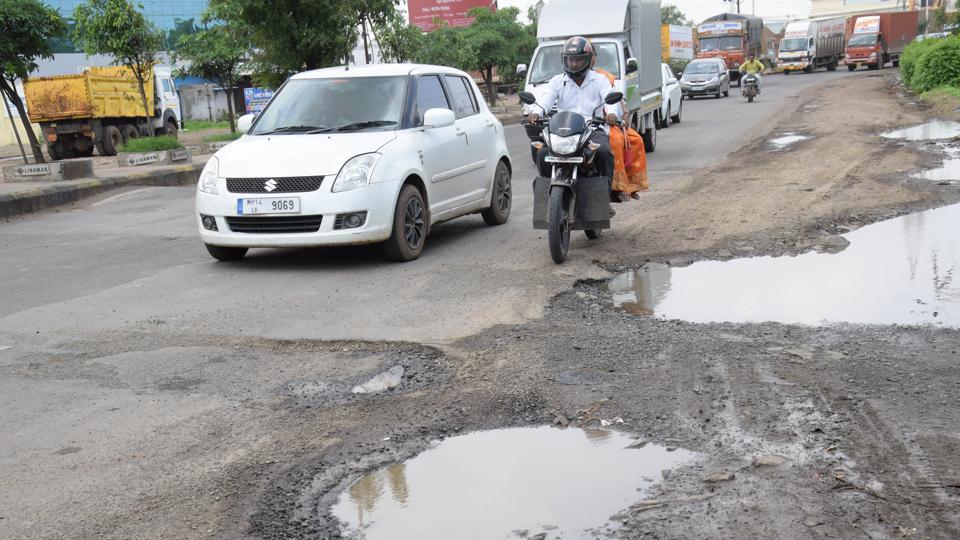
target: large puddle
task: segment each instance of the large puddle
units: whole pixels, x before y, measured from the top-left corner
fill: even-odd
[[[391,465],[362,477],[343,493],[331,512],[346,525],[343,533],[348,537],[370,539],[420,539],[433,538],[486,539],[532,537],[545,532],[547,538],[580,538],[608,523],[610,517],[642,499],[644,490],[662,479],[662,471],[692,460],[692,452],[649,444],[641,445],[621,432],[595,429],[537,427],[484,431],[446,439],[406,462]]]
[[[756,322],[771,321],[802,324],[841,322],[876,324],[932,324],[955,327],[960,325],[960,204],[883,221],[844,235],[851,245],[836,255],[814,252],[792,257],[760,257],[718,262],[700,262],[684,268],[657,266],[620,275],[607,285],[614,306],[629,312],[697,322]]]
[[[881,134],[884,138],[901,139],[912,141],[919,141],[947,139],[960,136],[960,123],[951,121],[941,120],[933,120],[924,124],[907,128],[889,131]]]

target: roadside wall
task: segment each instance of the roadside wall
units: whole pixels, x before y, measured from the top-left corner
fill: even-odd
[[[0,146],[12,145],[16,145],[16,139],[13,127],[7,114],[7,110],[0,101]],[[13,117],[14,123],[25,145],[27,144],[26,133],[22,123],[13,104],[8,102],[10,113]],[[17,90],[25,104],[25,100],[23,96],[23,86],[18,81]],[[39,137],[40,129],[38,124],[30,124],[33,130]]]

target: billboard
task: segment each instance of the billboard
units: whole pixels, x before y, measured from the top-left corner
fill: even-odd
[[[701,23],[698,28],[698,35],[702,37],[712,35],[726,35],[730,34],[735,35],[741,34],[743,30],[743,24],[739,21],[724,21],[720,22]]]
[[[661,30],[661,54],[664,61],[671,59],[680,59],[693,60],[693,29],[689,27],[674,25],[669,25],[663,24]]]
[[[495,12],[497,5],[496,0],[408,0],[409,22],[424,31],[429,32],[435,28],[434,19],[439,18],[451,26],[469,26],[474,20],[466,14],[470,10],[477,7],[486,7]]]
[[[857,18],[855,22],[853,34],[872,34],[879,33],[880,21],[880,16],[865,16]]]
[[[244,93],[245,109],[247,114],[257,114],[262,111],[273,95],[273,90],[260,88],[245,88]]]

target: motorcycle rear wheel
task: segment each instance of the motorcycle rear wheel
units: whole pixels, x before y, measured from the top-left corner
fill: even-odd
[[[548,206],[548,240],[551,257],[556,264],[561,264],[566,260],[569,247],[570,235],[567,204],[566,203],[566,189],[555,187],[551,190]]]

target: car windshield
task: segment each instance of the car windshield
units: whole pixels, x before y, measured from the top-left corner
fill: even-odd
[[[780,41],[780,52],[794,52],[807,50],[807,38],[788,38]]]
[[[848,43],[848,46],[859,46],[872,45],[876,43],[877,39],[876,34],[862,34],[853,36]]]
[[[530,79],[531,84],[540,84],[548,82],[556,75],[563,73],[561,54],[562,45],[551,45],[540,48],[532,64]],[[619,77],[621,72],[619,61],[619,54],[616,43],[594,43],[597,58],[596,67],[601,68]]]
[[[720,72],[718,65],[715,61],[709,61],[705,62],[693,62],[687,65],[687,66],[684,70],[684,76],[688,75],[693,75],[716,74]]]
[[[723,50],[740,49],[741,45],[741,41],[739,36],[722,36],[720,37],[708,37],[700,38],[700,51],[707,52],[717,50]]]
[[[287,82],[275,96],[267,108],[261,113],[251,134],[256,135],[288,133],[307,133],[340,132],[367,130],[388,130],[397,129],[402,116],[407,76],[391,77],[360,77],[309,79],[293,79]]]

